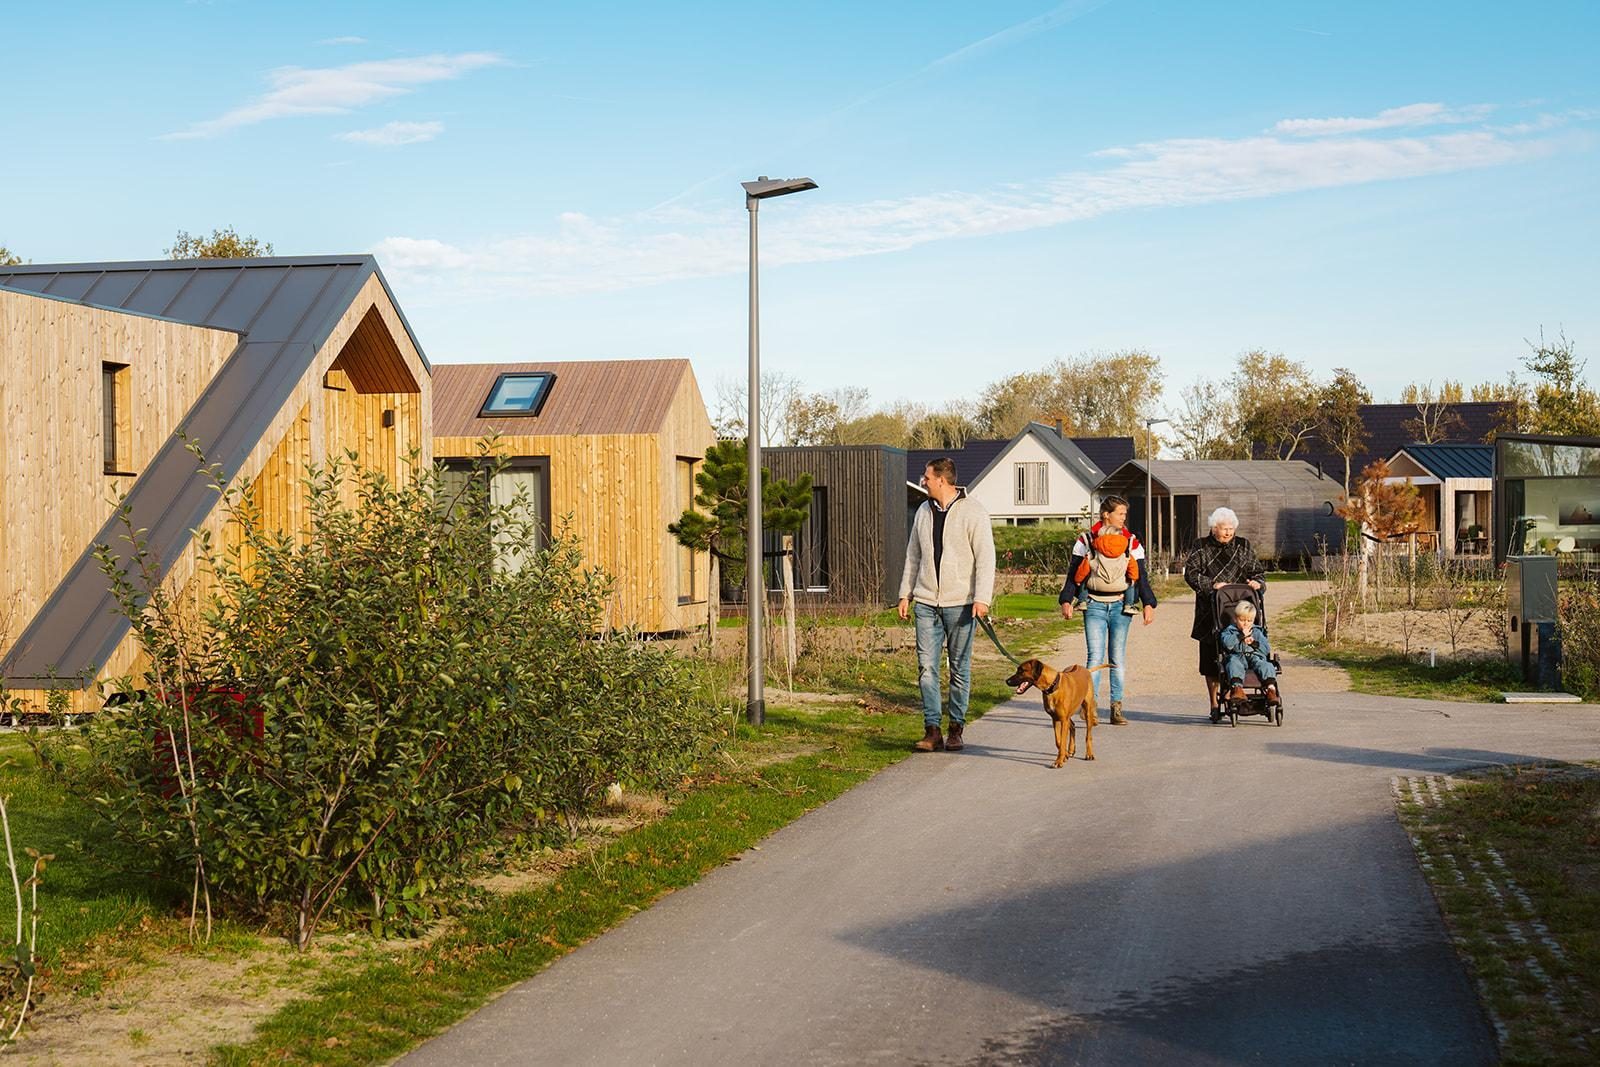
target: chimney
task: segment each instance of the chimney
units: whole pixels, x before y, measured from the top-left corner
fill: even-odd
[[[1054,422],[1054,428],[1058,438],[1064,439],[1064,428],[1063,419],[1057,418]]]

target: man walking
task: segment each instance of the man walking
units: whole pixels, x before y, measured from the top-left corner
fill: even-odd
[[[991,519],[986,510],[956,485],[957,473],[954,460],[943,456],[927,464],[921,483],[930,497],[915,512],[899,594],[898,612],[902,620],[914,613],[920,686],[926,734],[914,747],[916,751],[958,751],[964,747],[963,734],[971,687],[970,671],[975,619],[988,615],[996,573]],[[940,652],[949,655],[949,737],[941,735]]]

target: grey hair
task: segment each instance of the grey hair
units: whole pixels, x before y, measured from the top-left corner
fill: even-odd
[[[1253,618],[1256,616],[1256,609],[1252,601],[1245,599],[1237,602],[1234,606],[1234,616],[1239,617],[1247,615]]]
[[[1225,506],[1216,508],[1209,517],[1207,525],[1208,529],[1215,528],[1219,523],[1226,522],[1237,528],[1239,524],[1238,515],[1231,509]]]

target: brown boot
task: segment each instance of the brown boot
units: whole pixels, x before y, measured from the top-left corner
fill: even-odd
[[[1276,705],[1279,701],[1279,694],[1275,683],[1269,681],[1266,685],[1264,693],[1268,702]]]
[[[1232,686],[1227,694],[1227,700],[1234,702],[1240,702],[1246,699],[1246,694],[1241,684],[1232,684]]]
[[[1110,705],[1110,723],[1114,725],[1126,725],[1127,721],[1122,712],[1122,701],[1112,701]]]
[[[945,751],[958,751],[964,748],[963,733],[965,724],[952,722],[944,745]]]
[[[924,752],[941,751],[944,747],[944,742],[939,725],[927,725],[924,737],[913,746],[915,751]]]

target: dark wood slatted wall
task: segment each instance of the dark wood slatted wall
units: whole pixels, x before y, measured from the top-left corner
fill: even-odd
[[[788,480],[809,472],[815,485],[826,488],[829,585],[827,593],[812,595],[836,603],[888,603],[897,591],[907,535],[904,482],[905,452],[881,446],[839,446],[763,449],[763,465],[777,478]]]

